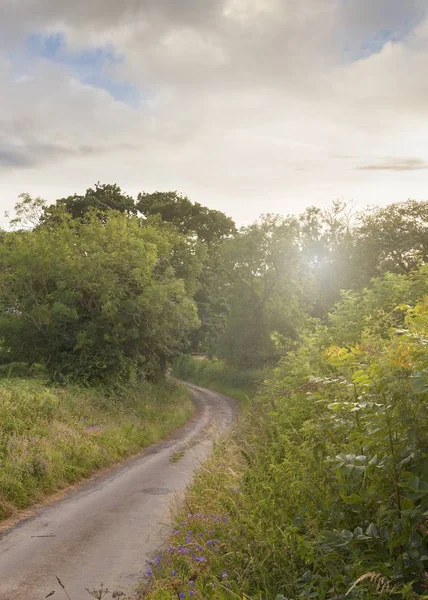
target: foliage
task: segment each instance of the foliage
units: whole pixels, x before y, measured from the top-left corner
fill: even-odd
[[[354,236],[355,240],[354,261],[354,278],[357,283],[367,282],[368,278],[387,272],[407,273],[428,259],[428,201],[421,201],[409,200],[405,202],[394,203],[384,207],[377,207],[360,213]]]
[[[145,216],[160,215],[163,221],[171,223],[182,233],[188,235],[194,235],[201,241],[210,244],[217,242],[224,238],[228,237],[236,232],[236,228],[232,219],[219,211],[207,208],[198,203],[192,203],[187,197],[175,192],[162,192],[144,193],[138,195],[136,206],[139,212]]]
[[[187,495],[186,510],[192,515],[186,519],[184,511],[177,516],[177,538],[173,538],[173,547],[184,549],[162,557],[160,567],[153,572],[151,598],[173,598],[178,588],[199,598],[216,597],[219,587],[225,597],[343,600],[386,598],[416,599],[427,594],[428,532],[428,296],[413,307],[399,306],[403,316],[402,328],[380,333],[366,328],[357,344],[343,347],[334,344],[335,331],[320,326],[299,349],[283,360],[233,433],[200,472]],[[212,535],[211,515],[228,515]],[[194,554],[205,557],[203,564],[194,566]]]
[[[192,349],[206,353],[210,360],[182,356],[173,364],[176,375],[238,397],[249,397],[265,381],[236,429],[201,471],[188,493],[170,548],[152,569],[150,595],[159,600],[181,597],[345,600],[387,598],[408,600],[428,594],[427,539],[428,497],[428,381],[427,252],[427,202],[408,201],[355,214],[340,200],[324,210],[312,206],[298,216],[267,215],[237,232],[232,219],[174,192],[141,193],[136,202],[115,185],[98,185],[83,196],[71,196],[48,208],[42,199],[23,195],[17,207],[17,231],[0,233],[0,375],[27,375],[47,369],[52,380],[107,384],[111,389],[163,374],[168,363]],[[31,432],[42,450],[57,411],[65,410],[55,391],[40,393],[21,387],[22,402],[10,402],[11,392],[4,392],[4,423],[15,424],[15,415],[30,414],[37,430]],[[19,438],[19,467],[2,484],[16,503],[31,501],[36,478],[49,486],[49,476],[58,472],[55,461],[44,472],[44,461],[26,464],[33,451]],[[120,429],[127,401],[121,395],[107,400],[100,410],[113,414]],[[97,466],[101,455],[97,445],[88,458],[79,430],[77,445],[85,472]],[[114,460],[126,445],[117,431],[112,437]],[[2,447],[9,449],[25,430],[18,430]],[[74,421],[73,401],[69,400],[65,422]],[[26,485],[13,487],[18,472]],[[78,393],[88,399],[99,392],[87,391]],[[62,447],[68,452],[68,436],[63,436]],[[67,455],[62,470],[75,459]]]
[[[387,337],[392,327],[398,328],[403,326],[406,309],[400,309],[399,304],[412,305],[424,295],[428,278],[428,266],[425,265],[407,274],[386,273],[382,278],[373,279],[370,286],[361,290],[346,290],[342,291],[340,300],[330,313],[328,319],[330,330],[336,343],[340,345],[356,344],[365,330]]]
[[[116,395],[108,397],[100,390],[77,387],[55,388],[46,386],[42,381],[10,379],[2,379],[0,383],[0,520],[13,515],[15,511],[26,507],[57,489],[89,475],[96,470],[119,461],[160,439],[168,432],[184,423],[193,411],[188,392],[184,388],[168,383],[154,385],[146,382],[122,388]]]
[[[53,379],[66,378],[83,382],[128,380],[136,375],[152,377],[165,368],[167,362],[181,351],[189,330],[197,325],[194,303],[187,295],[183,281],[175,277],[170,261],[173,245],[163,230],[148,224],[142,228],[137,220],[112,211],[104,223],[95,215],[88,215],[84,221],[71,219],[68,214],[57,212],[58,222],[54,228],[42,227],[31,230],[7,233],[0,248],[1,273],[0,278],[0,326],[3,361],[44,362]]]
[[[263,381],[268,375],[268,371],[263,369],[249,371],[241,370],[226,364],[220,360],[210,360],[204,357],[192,357],[188,355],[183,355],[174,361],[172,371],[173,375],[180,379],[191,382],[213,389],[229,396],[244,400],[252,398]]]
[[[340,289],[351,287],[350,275],[352,267],[353,225],[353,208],[343,201],[338,200],[333,202],[329,207],[323,209],[313,206],[306,209],[298,218],[299,245],[301,249],[307,269],[306,278],[312,280],[315,297],[311,313],[314,317],[323,318],[331,307],[339,298]]]
[[[240,230],[239,234],[224,244],[223,253],[224,268],[227,275],[227,285],[224,290],[230,310],[227,322],[223,333],[218,342],[218,355],[239,368],[248,369],[260,367],[274,363],[285,350],[290,348],[299,336],[299,330],[304,326],[309,302],[303,274],[304,268],[296,241],[296,225],[294,221],[273,216],[267,216],[256,223]]]
[[[46,208],[46,204],[45,200],[39,197],[34,198],[27,193],[20,194],[19,199],[14,208],[15,215],[11,222],[12,227],[32,228],[39,225],[44,215]],[[9,216],[7,212],[5,216]]]
[[[67,213],[74,219],[80,219],[84,217],[89,213],[96,214],[101,220],[105,220],[107,212],[111,210],[117,211],[128,215],[137,213],[134,200],[131,196],[124,194],[119,186],[115,184],[100,184],[99,182],[92,188],[88,188],[84,195],[75,194],[71,196],[57,200],[56,204],[52,207],[46,207],[41,222],[48,223],[55,222],[57,211]]]

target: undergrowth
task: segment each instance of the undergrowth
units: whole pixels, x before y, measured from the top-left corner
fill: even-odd
[[[53,388],[40,381],[29,379],[2,379],[0,385],[0,520],[12,516],[17,510],[25,508],[65,485],[74,483],[100,469],[111,465],[133,454],[155,442],[188,419],[193,409],[188,392],[185,388],[172,383],[152,384],[146,382],[123,389],[114,396],[107,396],[100,390],[77,387]]]
[[[180,357],[174,362],[172,371],[174,376],[180,379],[191,382],[212,389],[228,396],[233,397],[244,402],[253,397],[256,393],[260,385],[270,372],[266,369],[250,370],[242,370],[228,365],[222,361],[217,359],[196,359],[189,355],[185,355]]]
[[[167,547],[148,569],[150,600],[185,598],[303,600],[309,598],[324,600],[369,600],[381,598],[412,600],[428,596],[428,299],[413,307],[399,307],[405,316],[401,327],[381,336],[364,330],[359,343],[349,347],[323,346],[327,337],[321,332],[307,339],[300,349],[286,358],[246,412],[234,432],[218,445],[212,458],[204,464],[188,491],[185,505],[175,517],[176,527]]]

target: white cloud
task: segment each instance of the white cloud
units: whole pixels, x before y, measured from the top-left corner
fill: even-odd
[[[59,0],[5,0],[9,7],[0,26],[4,54],[0,62],[0,207],[9,208],[21,190],[43,195],[50,199],[87,188],[96,181],[116,182],[132,193],[145,189],[179,189],[199,201],[229,212],[240,221],[247,221],[266,211],[296,211],[309,204],[323,204],[341,195],[362,205],[424,196],[428,180],[428,173],[422,166],[428,162],[427,136],[428,86],[425,74],[428,55],[428,23],[422,18],[425,4],[418,0],[361,0],[357,3],[346,0],[202,0],[196,3],[191,0],[94,0],[75,4]],[[140,110],[115,100],[106,90],[82,84],[71,67],[44,59],[16,63],[13,57],[21,53],[26,35],[39,31],[64,31],[69,45],[75,50],[112,44],[125,61],[110,68],[109,76],[138,86],[143,99]],[[363,43],[376,39],[373,55],[361,50]],[[361,57],[350,63],[348,49],[354,57]]]

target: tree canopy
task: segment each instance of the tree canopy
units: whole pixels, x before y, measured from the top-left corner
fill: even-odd
[[[145,216],[158,215],[165,221],[172,223],[181,233],[188,235],[195,235],[199,240],[210,244],[233,235],[236,231],[236,226],[232,219],[219,211],[207,208],[198,203],[192,203],[187,197],[175,192],[156,192],[152,193],[139,193],[136,205],[139,212]]]
[[[0,261],[2,272],[0,279],[0,330],[2,334],[2,359],[12,361],[44,362],[54,378],[65,377],[82,381],[112,381],[129,378],[138,372],[150,378],[163,370],[167,362],[185,348],[187,335],[198,323],[195,304],[186,293],[184,281],[176,277],[171,262],[174,242],[161,229],[148,225],[141,227],[139,221],[114,211],[101,222],[96,213],[88,213],[85,220],[74,219],[65,211],[56,213],[56,227],[40,227],[33,230],[6,233],[0,248]]]
[[[355,213],[345,202],[337,201],[327,208],[308,207],[301,215],[266,215],[248,226],[237,229],[231,218],[175,192],[140,193],[136,201],[115,184],[97,184],[83,195],[74,194],[49,206],[41,199],[22,194],[16,208],[15,231],[3,232],[0,248],[1,267],[0,290],[1,360],[45,361],[52,373],[90,380],[129,375],[136,370],[148,377],[165,370],[167,363],[186,348],[220,357],[235,366],[244,369],[273,364],[296,345],[314,318],[330,323],[341,333],[343,341],[356,339],[368,312],[382,323],[383,298],[389,296],[388,313],[408,284],[406,277],[428,260],[428,202],[409,201]],[[366,293],[372,278],[390,272],[386,279]],[[415,299],[424,283],[413,286]]]

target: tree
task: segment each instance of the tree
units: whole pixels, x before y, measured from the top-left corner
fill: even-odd
[[[233,220],[220,211],[210,209],[198,203],[192,203],[187,197],[175,192],[155,192],[150,194],[146,193],[138,194],[137,210],[148,219],[158,218],[184,235],[186,241],[177,250],[175,261],[178,275],[187,271],[189,264],[194,275],[195,271],[192,265],[196,262],[199,266],[197,276],[193,278],[193,291],[198,310],[201,327],[191,333],[191,347],[193,351],[204,351],[212,353],[218,337],[223,329],[227,312],[227,305],[219,290],[222,267],[219,249],[222,243],[236,233],[236,227]],[[188,273],[183,277],[188,281]]]
[[[422,299],[427,290],[428,276],[428,265],[424,265],[408,274],[392,273],[388,272],[380,277],[372,279],[369,286],[363,289],[353,290],[342,290],[340,300],[332,309],[328,317],[329,330],[337,345],[354,345],[361,340],[363,332],[368,331],[373,335],[386,339],[390,336],[391,332],[403,327],[406,310],[398,307],[405,305],[413,305]]]
[[[274,362],[299,336],[299,332],[305,322],[305,314],[309,305],[306,295],[302,257],[298,244],[298,228],[295,220],[269,215],[248,227],[242,228],[238,235],[224,244],[223,257],[228,277],[224,290],[230,309],[225,328],[219,342],[219,354],[231,363],[241,368],[259,367]]]
[[[43,221],[50,222],[55,218],[56,210],[59,209],[65,212],[75,219],[82,218],[90,212],[95,212],[100,219],[105,219],[105,215],[109,210],[113,210],[130,215],[135,215],[137,211],[134,200],[131,196],[124,194],[119,186],[115,184],[100,184],[99,182],[92,188],[88,188],[84,195],[75,194],[62,199],[58,199],[53,207],[46,207]]]
[[[7,232],[0,248],[0,323],[2,360],[7,361],[44,362],[54,379],[69,378],[78,381],[112,383],[135,377],[155,377],[165,369],[167,362],[183,350],[190,330],[198,325],[194,302],[186,293],[184,282],[176,277],[170,262],[171,240],[160,229],[148,224],[142,228],[138,219],[112,211],[108,218],[100,220],[98,213],[87,213],[84,220],[74,219],[65,211],[57,213],[55,227],[39,227],[31,231]]]
[[[341,289],[350,287],[350,264],[353,245],[353,233],[352,229],[353,215],[352,206],[338,199],[325,209],[312,206],[307,209],[298,217],[299,225],[299,241],[308,269],[307,278],[311,278],[314,286],[315,300],[312,315],[321,318],[325,317],[328,311],[339,298]]]
[[[210,209],[198,203],[192,203],[187,197],[175,192],[155,192],[150,194],[142,192],[138,196],[136,206],[139,212],[146,217],[153,215],[160,215],[163,220],[171,223],[183,234],[196,236],[200,241],[211,244],[228,237],[235,233],[236,227],[232,219],[219,211]]]
[[[409,200],[405,202],[394,203],[382,208],[377,207],[360,213],[355,231],[355,243],[353,259],[353,273],[352,277],[355,283],[364,285],[373,277],[389,271],[397,273],[408,273],[419,264],[428,260],[428,201],[421,201]]]
[[[14,209],[15,216],[10,222],[11,226],[14,227],[26,228],[30,229],[38,226],[43,219],[47,204],[45,200],[40,197],[33,198],[29,193],[23,193],[19,195],[19,201],[15,204]],[[9,215],[7,212],[6,214],[7,218]]]

